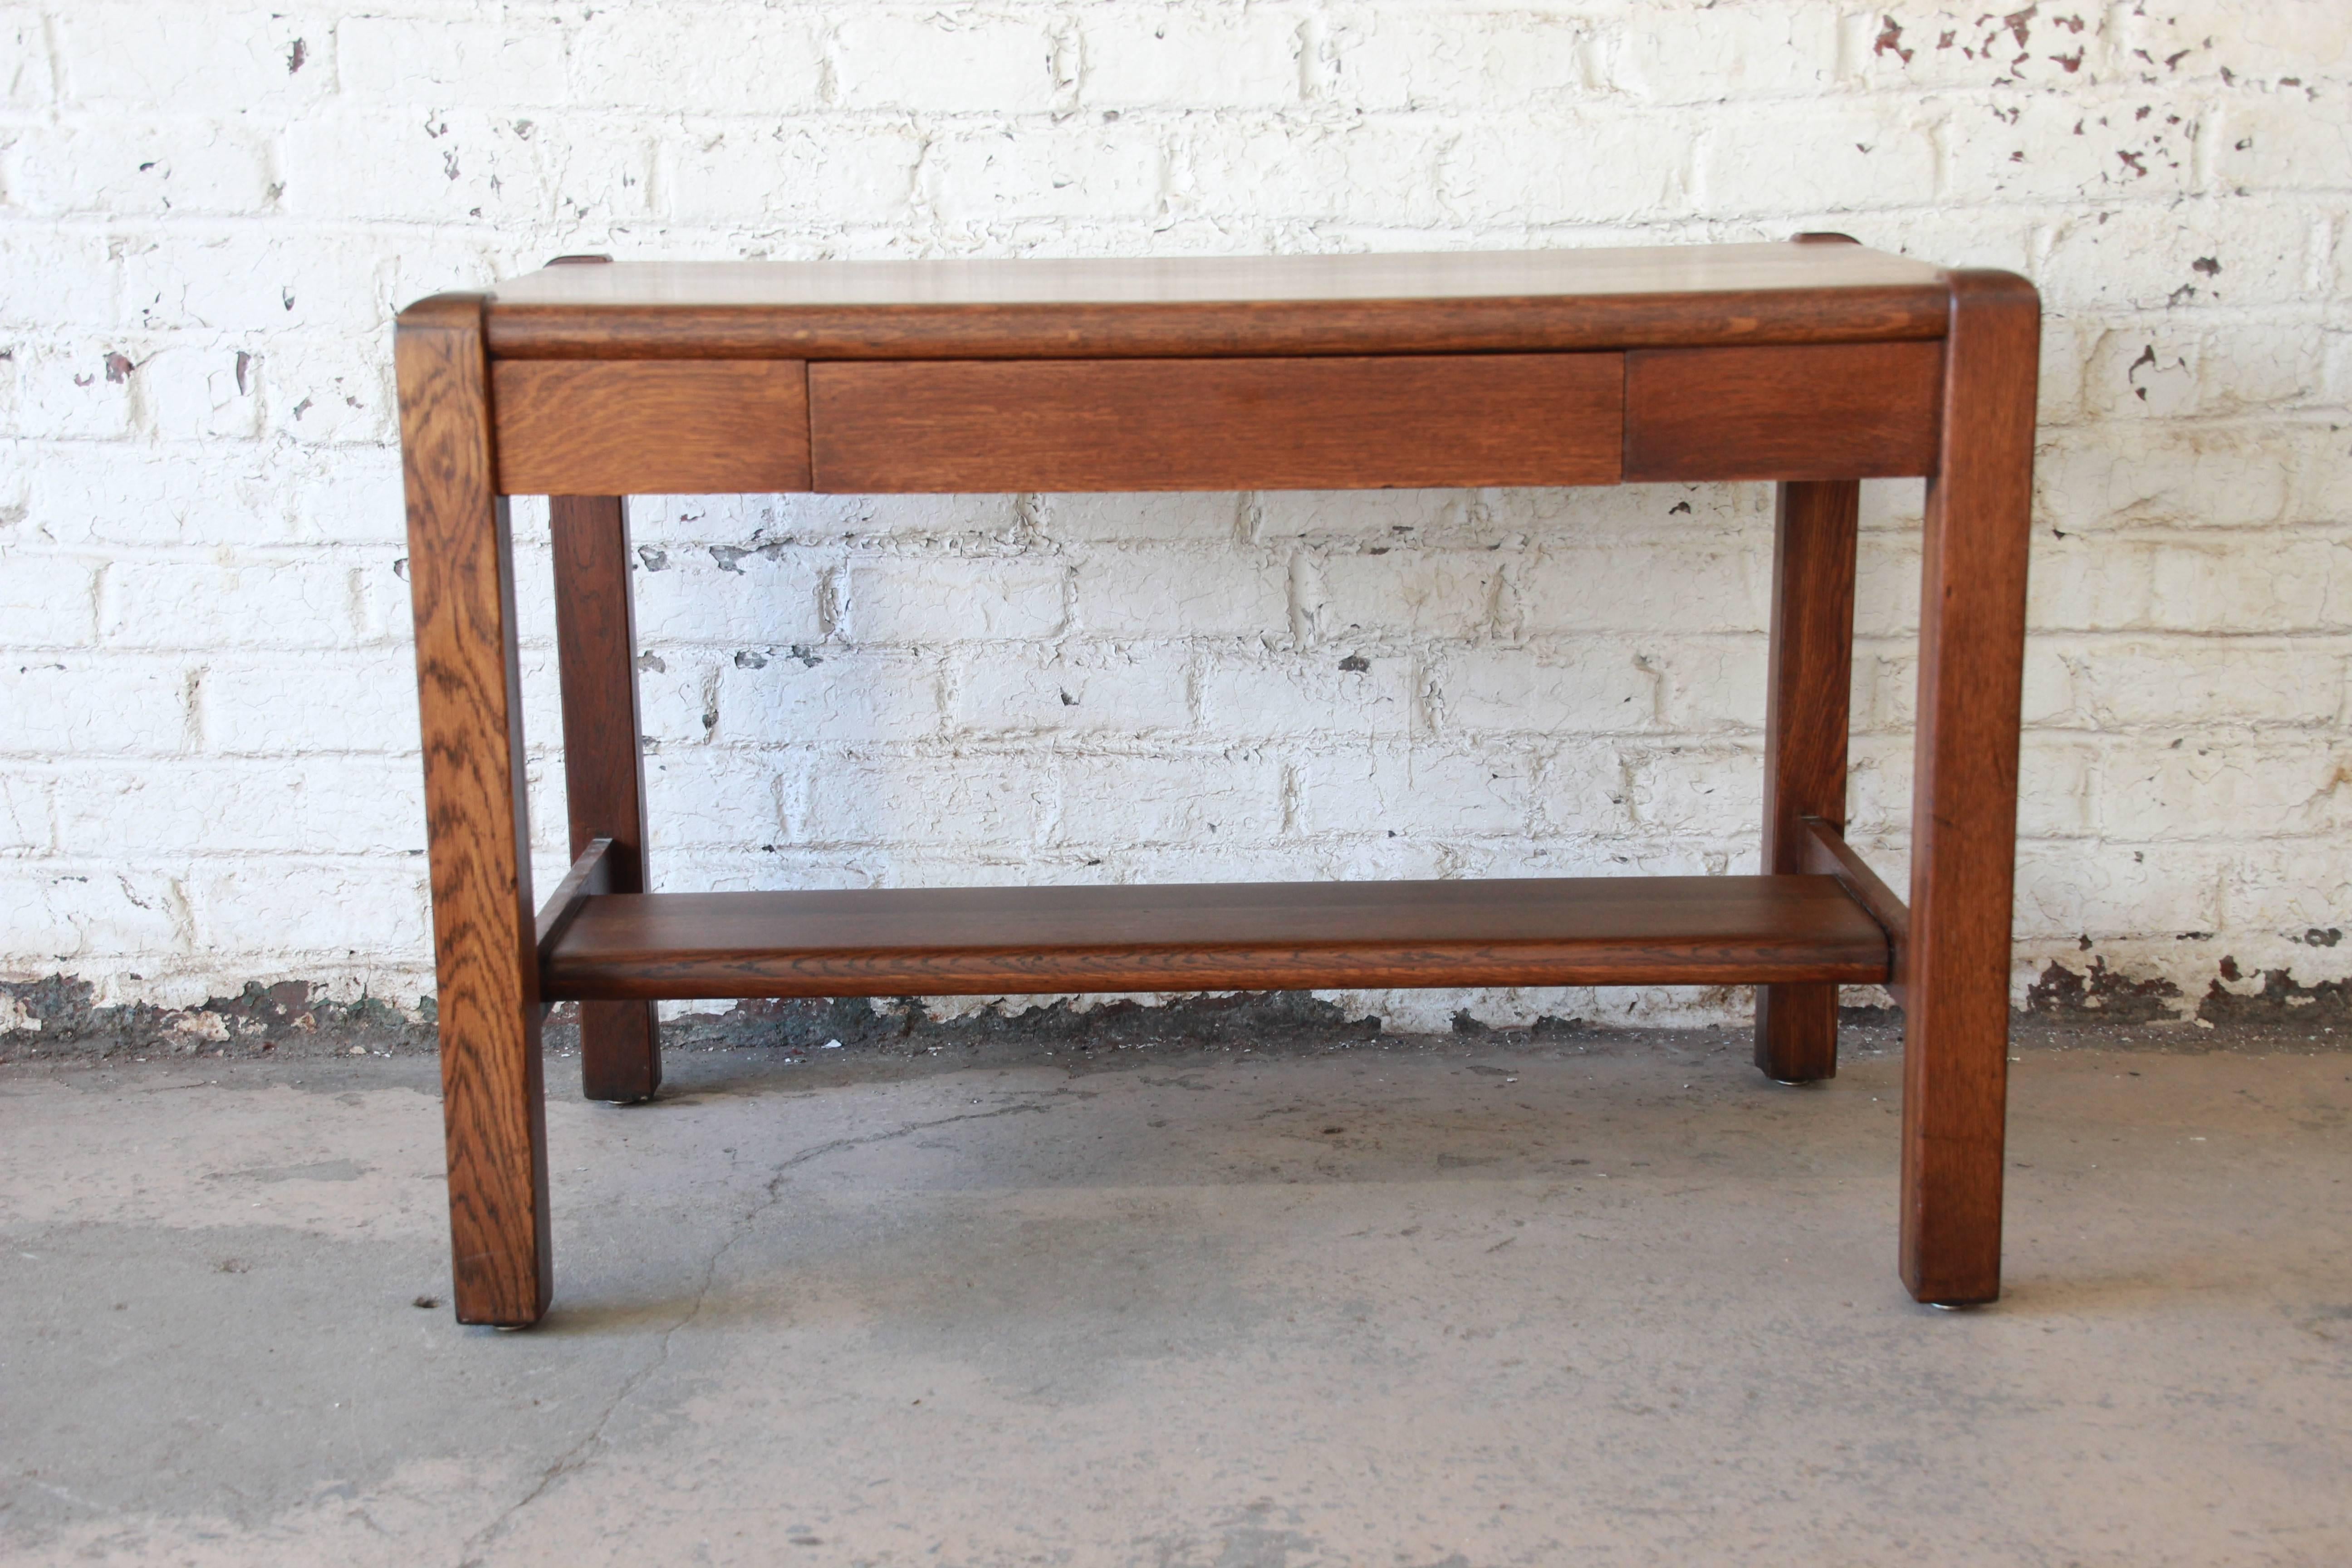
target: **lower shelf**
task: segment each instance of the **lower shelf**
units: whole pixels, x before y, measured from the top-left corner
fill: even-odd
[[[1885,981],[1889,946],[1883,929],[1828,875],[1769,876],[958,889],[587,896],[544,954],[541,986],[545,999],[709,998],[1091,992]]]

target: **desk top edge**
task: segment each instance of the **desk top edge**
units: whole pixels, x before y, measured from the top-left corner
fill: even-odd
[[[1441,305],[1472,301],[1559,301],[1642,297],[1943,289],[1947,273],[1935,265],[1852,244],[1762,243],[1586,249],[1116,258],[996,258],[834,261],[635,261],[554,265],[492,286],[485,303],[490,316],[520,311],[585,316],[653,310],[758,313],[865,309],[934,310],[994,308]]]

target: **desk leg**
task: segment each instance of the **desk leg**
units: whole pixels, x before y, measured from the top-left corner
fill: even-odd
[[[597,837],[611,838],[612,892],[645,891],[645,808],[626,524],[621,497],[551,497],[551,512],[571,852],[575,858]],[[628,1102],[651,1099],[661,1082],[656,1009],[651,1001],[587,1001],[580,1005],[584,1095],[591,1100]]]
[[[1901,1276],[1916,1300],[1950,1306],[1990,1301],[1999,1296],[2020,714],[2039,333],[2038,300],[2030,283],[2003,272],[1955,272],[1945,371],[1939,469],[1928,483],[1925,534],[1903,1107]]]
[[[509,529],[505,500],[494,495],[487,369],[478,296],[439,296],[412,307],[400,317],[395,342],[425,773],[457,1316],[461,1322],[524,1326],[540,1319],[552,1296],[540,1019]]]
[[[1804,871],[1803,816],[1814,816],[1842,826],[1845,818],[1859,481],[1784,482],[1778,487],[1767,713],[1762,868],[1771,875]],[[1838,986],[1828,984],[1789,984],[1757,988],[1754,1060],[1767,1075],[1784,1083],[1824,1079],[1836,1073]]]

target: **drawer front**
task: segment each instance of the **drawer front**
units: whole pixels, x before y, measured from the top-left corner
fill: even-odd
[[[1626,481],[1843,479],[1926,475],[1936,467],[1941,394],[1942,344],[1933,342],[1807,346],[1637,351],[1627,354],[1625,478]]]
[[[799,361],[500,361],[490,366],[499,489],[505,494],[622,495],[649,493],[730,493],[806,490],[810,484],[805,363]]]
[[[813,363],[808,375],[815,489],[830,492],[1315,489],[1615,483],[1622,462],[1623,355],[1614,353],[1159,360],[845,362]]]

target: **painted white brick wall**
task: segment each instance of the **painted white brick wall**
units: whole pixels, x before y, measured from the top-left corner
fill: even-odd
[[[28,2],[0,8],[0,979],[88,978],[102,1001],[179,1005],[279,978],[412,1002],[430,985],[387,323],[396,304],[583,250],[676,257],[1186,253],[1540,246],[1773,237],[1807,228],[2036,278],[2049,307],[2030,674],[2017,979],[2095,961],[2201,996],[2228,957],[2312,984],[2352,972],[2352,885],[2345,668],[2352,641],[2352,11],[2335,0],[2176,0],[1979,12],[1769,3],[1103,0],[903,6],[858,0]],[[1105,497],[643,499],[634,503],[657,879],[668,888],[1742,869],[1755,864],[1769,498],[1761,487],[1651,487],[1615,491]],[[1856,837],[1899,873],[1907,826],[1918,486],[1867,486],[1853,794]],[[1350,998],[1396,1020],[1737,1016],[1739,993],[1491,994]],[[561,812],[543,510],[525,506],[520,534],[540,878],[557,873]]]

